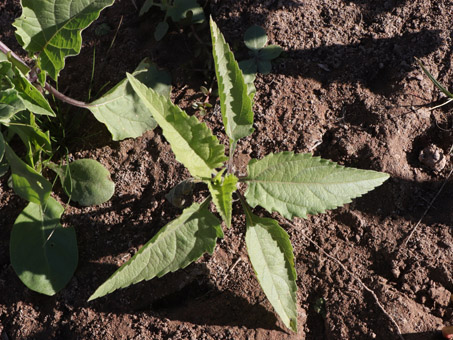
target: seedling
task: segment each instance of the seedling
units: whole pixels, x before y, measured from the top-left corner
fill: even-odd
[[[212,108],[212,106],[209,102],[209,100],[212,94],[212,89],[208,89],[204,86],[200,86],[200,90],[204,96],[205,97],[203,101],[197,101],[192,104],[192,108],[198,111],[201,116],[203,116],[207,114],[208,110]]]
[[[302,217],[338,207],[382,184],[389,177],[386,173],[342,167],[333,162],[306,154],[296,154],[292,152],[271,153],[260,160],[254,159],[249,162],[247,176],[241,177],[234,173],[234,155],[237,142],[253,133],[253,113],[252,109],[253,95],[248,92],[244,77],[233,54],[212,18],[210,22],[214,61],[218,85],[223,124],[229,140],[229,158],[224,154],[224,147],[203,122],[199,122],[194,116],[190,117],[167,98],[160,95],[128,73],[128,80],[139,97],[143,100],[161,128],[176,157],[190,172],[194,181],[206,183],[211,195],[199,203],[194,203],[183,211],[180,216],[165,226],[128,261],[100,286],[88,300],[92,300],[141,281],[158,277],[185,267],[200,258],[204,252],[212,253],[218,238],[223,236],[220,220],[208,209],[212,200],[226,227],[232,227],[233,193],[239,198],[246,217],[246,230],[245,239],[250,260],[258,280],[266,296],[285,325],[297,333],[296,273],[293,251],[288,234],[274,219],[256,215],[252,209],[258,205],[270,212],[278,212],[286,218]],[[237,188],[238,182],[248,186],[244,194]]]
[[[187,24],[193,23],[197,24],[205,21],[205,18],[203,10],[199,5],[196,0],[162,0],[159,2],[152,0],[146,0],[140,11],[140,15],[142,15],[150,10],[152,6],[158,7],[165,12],[164,19],[158,23],[154,32],[154,37],[158,42],[165,36],[169,28],[168,19],[170,18],[174,23]]]
[[[270,73],[272,66],[271,61],[279,56],[282,52],[282,48],[277,45],[270,45],[266,46],[268,39],[266,32],[261,26],[252,26],[244,33],[244,42],[249,50],[250,59],[244,60],[238,64],[245,75],[252,75],[258,73],[266,74]]]
[[[90,110],[98,120],[106,124],[115,140],[139,136],[145,131],[154,128],[156,124],[144,103],[139,99],[125,78],[102,97],[91,103],[85,103],[68,97],[59,92],[47,82],[47,76],[57,81],[59,73],[63,69],[66,57],[79,54],[81,46],[81,31],[97,18],[101,10],[113,4],[113,0],[100,0],[88,3],[83,0],[22,0],[22,15],[14,23],[17,40],[35,61],[31,67],[0,41],[0,176],[4,176],[11,169],[10,183],[15,193],[29,202],[14,222],[10,242],[10,255],[13,268],[24,284],[32,290],[52,296],[65,286],[72,276],[77,265],[78,252],[75,232],[72,227],[63,228],[59,221],[65,208],[51,196],[53,184],[42,174],[46,168],[52,170],[60,179],[62,187],[70,199],[84,206],[100,204],[110,199],[114,192],[114,184],[108,171],[96,160],[83,159],[72,162],[53,162],[54,152],[49,131],[43,131],[41,121],[45,118],[55,118],[56,114],[43,93],[48,92],[67,103]],[[168,76],[144,59],[134,73],[134,77],[154,88],[163,95],[168,96],[170,91]],[[25,156],[21,159],[13,148],[12,138],[19,137],[26,149]],[[62,6],[71,10],[62,12]]]

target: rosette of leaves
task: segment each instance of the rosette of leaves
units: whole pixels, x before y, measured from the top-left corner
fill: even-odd
[[[62,227],[59,220],[65,208],[51,196],[53,184],[43,174],[46,168],[53,170],[60,179],[63,190],[70,200],[84,206],[101,204],[112,197],[115,187],[108,171],[96,160],[84,159],[65,164],[53,161],[54,151],[49,131],[45,131],[40,123],[45,115],[51,120],[56,114],[46,98],[43,89],[53,89],[46,81],[47,75],[56,80],[65,63],[65,58],[79,53],[81,46],[81,31],[97,18],[101,10],[112,4],[114,0],[85,1],[81,0],[22,0],[22,15],[14,22],[17,40],[33,58],[35,64],[30,68],[0,41],[0,177],[11,173],[9,183],[17,195],[29,202],[14,222],[10,242],[10,255],[13,268],[24,284],[32,290],[52,296],[65,286],[72,276],[77,264],[77,244],[75,230],[71,227]],[[146,130],[153,129],[156,125],[145,104],[136,94],[125,78],[102,97],[89,104],[70,99],[70,103],[89,109],[99,121],[105,123],[115,140],[139,136]],[[159,70],[145,59],[133,73],[135,77],[164,96],[168,96],[170,91],[169,78],[167,74]],[[25,147],[25,153],[16,153],[15,148],[21,142]]]
[[[154,32],[154,37],[156,41],[160,41],[166,34],[169,28],[168,19],[171,19],[175,23],[179,23],[183,25],[188,24],[196,24],[203,23],[205,19],[204,13],[202,7],[198,4],[197,0],[163,0],[159,1],[151,0],[146,0],[140,11],[140,15],[142,15],[150,10],[150,8],[154,6],[160,8],[165,14],[164,19],[158,23]]]
[[[91,295],[90,301],[135,283],[161,276],[185,267],[199,258],[204,252],[213,253],[217,238],[222,237],[221,221],[208,209],[211,200],[227,228],[232,226],[233,193],[239,196],[246,218],[246,228],[245,239],[250,260],[258,280],[266,296],[285,325],[297,333],[296,272],[293,251],[288,233],[274,219],[258,216],[252,209],[258,205],[270,212],[278,212],[288,219],[320,213],[342,205],[382,184],[390,176],[380,172],[343,167],[333,162],[306,154],[296,154],[292,152],[271,153],[260,160],[254,159],[249,162],[247,177],[238,177],[233,172],[234,150],[239,140],[253,133],[252,97],[248,93],[243,74],[221,32],[211,18],[210,22],[213,54],[218,85],[223,124],[229,140],[229,158],[224,154],[224,147],[204,123],[188,115],[170,101],[136,79],[132,75],[128,75],[129,82],[140,98],[144,100],[174,152],[176,159],[188,169],[195,181],[206,183],[210,194],[201,204],[194,203],[183,211],[180,216],[165,226],[128,261],[124,264]],[[246,183],[247,189],[243,195],[237,187],[238,183]]]
[[[266,32],[262,27],[254,25],[247,29],[244,35],[244,42],[249,51],[250,59],[244,60],[239,63],[241,69],[245,75],[253,75],[257,73],[267,74],[270,73],[272,66],[271,61],[279,56],[283,51],[281,47],[277,45],[270,45],[266,46],[268,39]]]

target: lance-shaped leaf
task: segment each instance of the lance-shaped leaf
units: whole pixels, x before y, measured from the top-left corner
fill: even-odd
[[[2,161],[4,156],[5,150],[5,143],[4,138],[2,133],[0,131],[0,162]]]
[[[252,160],[248,166],[248,176],[244,180],[248,185],[245,195],[249,204],[253,207],[260,205],[270,212],[275,211],[290,219],[296,216],[306,218],[307,214],[315,214],[323,212],[327,209],[332,209],[350,202],[352,198],[358,197],[380,185],[390,176],[387,174],[374,171],[343,167],[333,162],[306,154],[295,154],[291,152],[284,152],[276,154],[271,154],[260,160]]]
[[[35,170],[20,159],[9,146],[8,144],[5,144],[5,156],[11,168],[13,188],[16,194],[17,194],[24,199],[37,204],[43,204],[50,195],[52,186],[51,183]]]
[[[183,164],[190,172],[195,177],[206,178],[210,178],[215,168],[219,167],[226,159],[224,152],[224,146],[220,144],[218,140],[204,123],[199,122],[196,117],[188,115],[168,99],[149,88],[129,74],[127,74],[129,81],[135,91],[144,102],[162,130],[165,137],[170,144],[177,160]]]
[[[253,133],[253,121],[252,100],[248,93],[248,87],[244,81],[244,77],[240,68],[222,34],[211,17],[210,22],[214,61],[219,90],[220,101],[222,117],[226,133],[233,142],[233,146],[236,141]]]
[[[78,260],[78,254],[76,236],[74,228],[70,227],[63,228],[59,222],[64,209],[55,199],[49,197],[43,205],[29,203],[17,218],[13,226],[10,241],[10,253],[11,263],[20,280],[31,290],[48,295],[53,295],[63,288],[70,280],[76,268]]]
[[[80,52],[82,40],[81,31],[98,18],[101,10],[113,4],[114,0],[22,0],[22,15],[12,24],[17,28],[16,37],[25,50],[32,54],[39,53],[39,65],[41,69],[45,71],[56,81],[59,73],[64,67],[64,59],[68,56],[76,55]]]
[[[216,241],[218,237],[223,237],[223,233],[220,225],[220,221],[208,210],[209,200],[206,200],[202,205],[195,203],[190,207],[184,210],[182,215],[165,226],[148,242],[128,261],[124,264],[106,281],[99,287],[89,299],[92,300],[110,293],[117,289],[126,287],[144,280],[149,280],[155,277],[161,277],[167,273],[172,272],[185,267],[199,258],[206,252],[212,253],[215,247]]]
[[[238,179],[234,174],[229,174],[222,179],[221,176],[216,177],[213,181],[207,181],[208,186],[214,202],[218,211],[229,228],[231,226],[232,210],[232,196],[233,192],[237,189],[236,186]],[[221,175],[221,173],[217,174]]]
[[[246,221],[247,227],[245,239],[250,260],[259,282],[267,298],[275,310],[282,320],[285,326],[297,333],[297,315],[296,292],[297,290],[293,251],[288,234],[280,226],[275,220],[267,218],[261,218],[251,213],[248,206],[244,203],[244,208],[246,212]]]
[[[121,140],[127,138],[134,138],[140,136],[146,131],[154,129],[157,125],[155,120],[144,103],[134,91],[126,78],[125,78],[99,99],[91,103],[88,109],[93,113],[97,120],[105,124],[111,133],[113,140]],[[164,71],[158,70],[156,66],[145,59],[146,60],[142,61],[133,74],[138,79],[146,85],[153,88],[159,93],[168,97],[170,93],[170,77],[168,73]]]
[[[60,168],[55,168],[54,170],[59,176],[61,180],[63,188],[68,196],[73,200],[84,206],[97,205],[106,202],[113,196],[115,188],[115,183],[111,180],[109,171],[100,163],[92,159],[81,159],[70,163],[69,165],[65,165]]]

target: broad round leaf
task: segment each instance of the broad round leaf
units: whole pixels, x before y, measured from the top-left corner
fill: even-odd
[[[83,206],[96,205],[106,202],[113,196],[115,185],[110,177],[110,173],[97,161],[90,159],[81,159],[73,162],[66,166],[62,166],[62,171],[57,172],[61,179],[64,190],[72,200],[77,202]]]
[[[10,253],[11,263],[20,280],[31,290],[48,295],[53,295],[63,288],[70,280],[76,268],[78,260],[78,254],[75,230],[71,227],[63,228],[59,222],[64,209],[56,200],[50,197],[43,205],[29,203],[16,220],[11,233],[10,244]]]
[[[244,35],[244,40],[245,44],[249,49],[254,50],[258,50],[262,48],[266,45],[268,39],[265,31],[262,27],[254,25],[247,29],[247,30]]]

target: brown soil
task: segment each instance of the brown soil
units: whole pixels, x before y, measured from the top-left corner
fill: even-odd
[[[159,128],[134,140],[111,142],[107,130],[88,115],[77,121],[84,111],[59,104],[61,111],[69,121],[68,136],[59,140],[69,148],[71,158],[91,157],[108,167],[117,186],[114,198],[99,207],[82,208],[74,204],[68,207],[63,223],[76,227],[80,253],[78,269],[67,287],[51,298],[29,291],[16,276],[9,262],[9,238],[12,224],[25,203],[8,189],[6,177],[0,183],[0,332],[3,339],[398,339],[397,330],[370,294],[354,278],[307,240],[309,236],[372,289],[387,312],[398,324],[406,340],[439,339],[439,328],[453,323],[451,293],[453,289],[453,182],[449,175],[453,162],[448,154],[453,142],[452,105],[431,111],[426,108],[442,102],[440,94],[415,64],[418,57],[440,82],[453,89],[453,2],[449,0],[367,0],[210,0],[204,9],[214,17],[239,58],[248,56],[241,36],[253,23],[265,27],[271,42],[284,47],[285,53],[273,63],[273,73],[256,77],[255,133],[240,143],[236,167],[243,172],[250,157],[260,158],[269,153],[286,150],[309,152],[348,166],[386,171],[392,178],[376,190],[335,211],[285,225],[293,242],[298,276],[299,334],[286,331],[261,292],[248,260],[243,238],[244,220],[237,205],[237,216],[212,255],[205,257],[181,271],[127,288],[87,304],[88,296],[160,228],[181,212],[165,201],[165,193],[189,174],[177,163]],[[194,52],[200,45],[187,29],[173,28],[159,44],[154,41],[152,32],[162,13],[154,11],[141,18],[137,14],[143,1],[117,0],[114,6],[102,12],[100,19],[83,33],[84,45],[80,56],[68,58],[58,88],[76,99],[87,100],[94,47],[96,54],[93,94],[109,81],[109,88],[135,68],[143,57],[148,57],[173,74],[173,100],[192,114],[191,104],[202,97],[199,86],[212,83],[213,72],[203,52],[199,58]],[[11,24],[20,14],[19,0],[4,0],[0,5],[0,39],[19,52]],[[224,142],[218,109],[199,119],[204,120]],[[112,30],[102,37],[94,33],[103,22]],[[438,152],[447,158],[443,169],[435,161]],[[206,26],[198,32],[202,40],[210,41]],[[417,229],[406,245],[405,239],[417,224]],[[113,47],[108,50],[121,20]],[[321,297],[325,303],[317,310]]]

